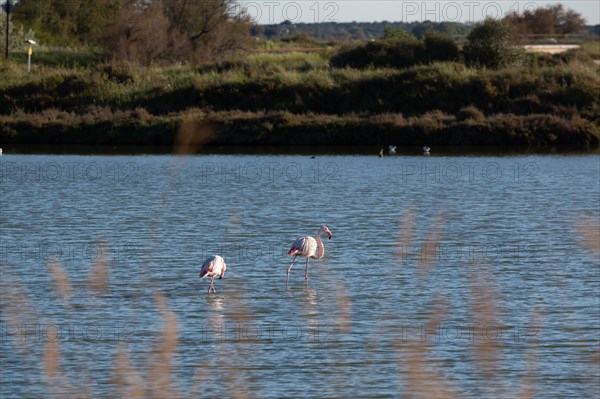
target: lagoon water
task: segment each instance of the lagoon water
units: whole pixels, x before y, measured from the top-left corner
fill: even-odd
[[[431,390],[445,390],[463,398],[527,396],[546,398],[599,396],[600,274],[597,246],[586,244],[586,232],[597,230],[600,217],[600,158],[597,154],[444,156],[351,154],[335,155],[206,154],[186,157],[169,155],[85,155],[7,154],[1,156],[1,234],[0,397],[123,397],[128,384],[146,389],[145,397],[158,385],[186,397],[240,396],[258,398],[394,398],[431,397]],[[296,261],[286,290],[287,249],[298,235],[314,234],[323,223],[334,233],[321,260],[310,262],[308,288],[304,281],[304,258]],[[215,280],[216,294],[207,295],[208,281],[197,278],[203,260],[214,253],[224,256],[229,269],[222,280]],[[108,269],[108,286],[94,290],[92,268]],[[50,270],[62,270],[68,281],[58,285]]]

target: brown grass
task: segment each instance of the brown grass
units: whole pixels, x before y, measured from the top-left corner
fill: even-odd
[[[435,399],[442,398],[455,398],[460,397],[456,387],[451,386],[441,372],[435,369],[428,360],[433,356],[430,344],[426,342],[417,342],[409,344],[397,341],[396,348],[400,361],[404,364],[403,375],[407,388],[418,397]],[[435,218],[428,232],[423,251],[417,263],[419,274],[422,278],[429,275],[431,265],[435,259],[435,254],[439,244],[444,226],[444,217],[439,213]],[[400,224],[401,228],[398,245],[410,248],[412,240],[416,213],[413,209],[409,209],[403,216]],[[443,300],[438,299],[425,325],[430,327],[437,328],[443,319],[446,312],[446,306]]]
[[[498,332],[495,327],[502,328],[499,323],[498,294],[494,284],[494,276],[485,270],[485,265],[479,265],[469,271],[473,320],[476,325],[473,356],[482,382],[494,391],[494,397],[506,397],[506,389],[511,385],[503,380],[499,371],[501,364],[501,341],[494,335]],[[450,383],[442,371],[436,368],[436,364],[430,361],[435,355],[432,349],[432,343],[426,340],[422,342],[407,343],[398,341],[395,346],[400,361],[404,366],[402,375],[410,396],[421,398],[457,398],[463,396],[459,387]],[[421,279],[430,276],[431,267],[435,260],[433,256],[441,238],[445,218],[443,214],[438,214],[430,224],[422,257],[415,263]],[[534,349],[529,349],[525,355],[527,367],[521,382],[517,389],[517,398],[528,399],[535,396],[535,382],[536,354]],[[414,222],[414,210],[409,210],[404,214],[400,225],[399,244],[410,247]],[[445,302],[438,298],[434,303],[425,326],[435,329],[440,326],[447,311]],[[539,327],[541,317],[539,311],[535,310],[532,316],[533,325]]]
[[[35,307],[31,302],[25,290],[21,285],[20,286],[3,267],[0,271],[0,300],[2,316],[6,319],[7,325],[14,326],[20,326],[23,321],[29,322],[40,319]],[[19,353],[23,356],[28,356],[30,353],[29,340],[17,339],[16,342]]]
[[[338,304],[339,314],[339,333],[344,334],[351,334],[352,330],[352,302],[351,298],[348,293],[347,289],[345,285],[341,280],[336,285],[336,296]]]
[[[492,284],[493,276],[489,273],[482,272],[481,264],[476,269],[471,271],[471,281],[470,285],[473,308],[474,319],[478,328],[475,341],[475,360],[478,370],[481,375],[483,380],[489,382],[494,381],[494,387],[498,388],[498,370],[500,362],[500,339],[493,335],[497,333],[496,326],[499,326],[498,321],[497,296],[494,288]],[[500,396],[501,392],[496,391],[495,394]]]
[[[404,376],[407,388],[418,397],[424,398],[437,399],[447,398],[448,399],[461,397],[456,387],[451,385],[440,371],[436,370],[429,361],[433,355],[430,344],[423,342],[406,345],[397,345],[396,348],[399,353],[399,357],[404,365]],[[425,326],[439,326],[444,317],[445,311],[445,303],[439,299],[426,323]]]
[[[49,339],[46,343],[46,348],[44,360],[44,368],[46,376],[51,380],[55,380],[60,374],[59,366],[60,356],[60,352],[59,347],[58,340]]]
[[[88,280],[90,288],[98,295],[104,293],[107,289],[109,285],[109,269],[110,265],[107,259],[108,249],[106,243],[101,242],[97,245],[100,249],[100,255],[92,267],[90,271]]]
[[[55,289],[60,298],[66,301],[70,301],[72,293],[72,287],[68,278],[61,265],[58,261],[54,260],[48,260],[48,268],[51,275],[54,283]]]
[[[395,253],[396,257],[403,258],[406,248],[410,246],[410,244],[413,240],[414,228],[415,228],[416,214],[414,208],[408,208],[404,213],[401,220],[399,229],[400,233],[398,239],[397,247]]]
[[[582,239],[584,244],[587,249],[596,253],[596,255],[600,255],[600,221],[595,221],[591,216],[582,215],[579,220],[576,226],[578,232]]]
[[[153,358],[149,370],[150,385],[154,393],[159,395],[155,397],[167,397],[171,398],[178,397],[183,397],[173,388],[172,371],[172,365],[173,357],[177,347],[178,341],[178,323],[175,314],[167,304],[163,294],[159,292],[155,292],[154,297],[154,301],[159,311],[163,318],[163,327],[162,338],[155,349]]]
[[[439,249],[439,245],[442,235],[444,224],[444,216],[438,213],[434,218],[428,232],[421,255],[419,263],[419,272],[421,276],[425,276],[429,274],[431,265],[436,259],[436,255]]]
[[[210,139],[212,135],[219,131],[220,127],[219,123],[208,121],[195,121],[191,120],[182,122],[174,142],[174,153],[180,155],[187,155],[196,153],[206,141]]]
[[[521,384],[520,394],[517,396],[521,399],[532,399],[535,395],[535,381],[534,376],[536,371],[537,359],[536,353],[533,349],[529,349],[526,354],[526,368],[524,376],[522,379]],[[533,325],[537,327],[541,328],[541,321],[542,317],[541,313],[538,309],[534,309],[532,316]]]
[[[114,382],[120,396],[124,398],[141,399],[146,397],[147,393],[145,389],[145,384],[143,376],[138,372],[132,364],[126,350],[123,346],[120,346],[117,352],[114,371]]]

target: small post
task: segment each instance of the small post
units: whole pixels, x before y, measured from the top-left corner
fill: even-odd
[[[30,72],[31,60],[32,51],[32,47],[30,44],[28,51],[27,71]]]
[[[27,71],[30,72],[31,60],[32,50],[32,46],[37,44],[34,40],[30,39],[24,41],[29,44],[28,54],[27,67]]]

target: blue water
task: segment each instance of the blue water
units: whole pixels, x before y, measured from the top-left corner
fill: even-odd
[[[458,397],[517,397],[529,389],[539,398],[590,397],[599,396],[600,278],[598,247],[585,244],[586,226],[598,230],[600,218],[600,155],[415,156],[305,155],[207,154],[188,157],[165,155],[4,155],[0,159],[1,282],[0,323],[1,397],[123,397],[139,391],[144,396],[243,396],[259,398],[433,397],[432,390],[446,390]],[[314,235],[322,224],[333,231],[322,259],[310,261],[308,287],[304,280],[304,258],[296,261],[286,290],[287,250],[298,235]],[[229,266],[223,280],[215,280],[216,294],[207,295],[208,281],[197,279],[202,261],[211,254],[221,254]],[[71,297],[61,298],[48,264],[59,264],[69,282]],[[95,291],[90,284],[92,269],[103,261],[108,267],[108,288]],[[163,332],[170,314],[172,334]],[[126,354],[130,368],[118,361]],[[157,295],[168,307],[161,312]]]

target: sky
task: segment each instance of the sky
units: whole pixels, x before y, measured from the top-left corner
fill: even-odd
[[[453,22],[481,21],[487,16],[500,18],[513,11],[533,10],[537,8],[560,3],[567,9],[572,9],[582,15],[586,20],[588,25],[600,24],[600,0],[568,0],[560,2],[544,1],[477,1],[473,0],[429,1],[416,0],[412,1],[398,0],[290,0],[240,0],[237,5],[243,8],[260,24],[277,24],[287,19],[295,23],[300,22],[310,23],[321,22],[377,22],[382,21],[399,22],[408,22],[429,20],[436,22],[448,21]]]

